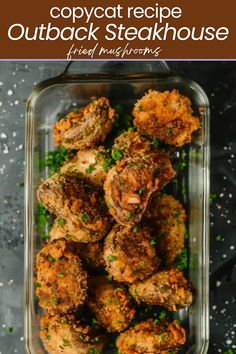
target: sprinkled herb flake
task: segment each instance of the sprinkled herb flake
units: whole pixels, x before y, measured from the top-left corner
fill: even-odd
[[[122,159],[123,155],[121,151],[119,150],[113,149],[112,152],[112,158],[116,161],[118,161]]]
[[[51,301],[52,304],[57,305],[58,301],[56,298],[52,298]]]
[[[86,213],[85,213],[81,216],[81,220],[86,222],[89,221],[89,215]]]
[[[92,173],[95,169],[96,167],[96,163],[91,163],[93,164],[90,164],[88,168],[85,169],[85,173],[88,174]]]
[[[166,319],[167,314],[165,313],[167,312],[164,311],[160,312],[159,317],[158,315],[159,319],[163,320]]]
[[[60,218],[58,219],[57,220],[58,225],[62,226],[65,225],[66,221],[64,219]]]
[[[57,277],[64,277],[64,273],[59,273],[58,272]]]
[[[111,255],[107,257],[107,260],[110,262],[116,261],[117,259],[117,257],[113,255]]]
[[[181,252],[177,258],[176,263],[176,268],[181,271],[182,271],[187,268],[188,257],[187,250],[185,247]]]

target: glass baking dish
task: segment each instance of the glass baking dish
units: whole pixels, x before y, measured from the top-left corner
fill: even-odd
[[[195,135],[191,145],[184,146],[188,160],[187,168],[177,176],[177,183],[172,183],[171,193],[182,201],[187,210],[188,218],[188,235],[187,245],[189,256],[187,275],[196,290],[196,294],[194,302],[190,308],[182,310],[174,314],[173,318],[181,320],[188,333],[188,341],[182,353],[203,354],[207,352],[209,336],[209,313],[208,306],[209,293],[208,289],[209,267],[209,103],[206,95],[198,84],[190,80],[172,74],[165,62],[93,62],[89,62],[76,62],[76,71],[69,71],[69,67],[59,76],[40,83],[35,89],[28,100],[26,116],[26,145],[25,190],[25,344],[26,352],[31,354],[46,353],[39,336],[39,318],[41,311],[35,299],[34,278],[34,271],[35,257],[42,244],[42,240],[37,233],[36,226],[37,209],[36,190],[41,178],[46,178],[48,174],[48,168],[40,169],[40,160],[44,159],[47,152],[55,149],[52,138],[52,127],[60,114],[84,105],[90,101],[91,97],[107,96],[110,100],[112,105],[120,103],[130,111],[135,101],[151,88],[162,91],[176,88],[184,95],[188,96],[191,100],[195,114],[199,114],[200,108],[201,128]],[[111,354],[108,350],[103,354]],[[182,154],[178,153],[181,159]]]

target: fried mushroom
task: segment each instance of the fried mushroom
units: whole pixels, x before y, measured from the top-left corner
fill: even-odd
[[[157,154],[153,154],[146,158],[139,157],[129,158],[120,161],[112,168],[108,172],[104,185],[105,197],[110,213],[117,222],[125,226],[132,226],[138,223],[141,219],[145,211],[151,196],[155,191],[161,188],[174,177],[175,173],[167,156],[161,152]]]
[[[151,243],[151,231],[149,227],[145,226],[134,226],[133,228],[129,228],[116,224],[112,229],[106,238],[104,248],[104,258],[106,265],[106,269],[111,276],[118,282],[123,282],[132,283],[138,280],[146,279],[157,271],[160,261],[156,253],[155,248]]]
[[[186,341],[186,334],[184,329],[176,322],[168,323],[163,321],[159,321],[151,319],[141,322],[134,326],[119,335],[116,342],[119,354],[165,354],[177,352]]]
[[[90,327],[86,325],[81,324],[73,315],[67,316],[57,316],[59,315],[52,316],[45,314],[41,319],[41,327],[40,336],[48,353],[49,354],[57,354],[61,353],[66,354],[83,354],[94,353],[99,354],[102,350],[105,343],[105,337],[97,333],[97,331]]]
[[[59,225],[57,229],[61,226],[64,230],[64,236],[80,242],[96,242],[105,236],[110,229],[111,221],[105,201],[100,190],[86,183],[86,182],[75,176],[71,176],[60,174],[56,174],[41,183],[37,192],[37,196],[40,203],[51,213],[56,215],[59,219],[63,219],[63,225]]]
[[[170,195],[165,194],[161,195],[155,194],[157,195],[153,195],[148,206],[146,215],[149,220],[156,226],[157,234],[158,252],[159,250],[167,265],[172,264],[176,258],[181,252],[184,246],[184,242],[186,233],[186,228],[185,223],[187,216],[185,210],[180,202]]]
[[[136,103],[133,110],[134,124],[140,133],[147,133],[161,141],[171,145],[181,146],[191,142],[193,132],[199,129],[200,125],[198,118],[192,115],[191,101],[186,97],[180,94],[178,90],[175,90],[162,92],[150,90]]]
[[[146,138],[142,136],[139,132],[135,131],[126,131],[117,137],[112,148],[113,152],[119,152],[123,158],[134,157],[141,156],[142,157],[149,154],[153,152],[153,147],[150,141]]]
[[[127,328],[129,324],[135,315],[135,311],[132,306],[130,302],[129,295],[124,287],[119,284],[109,281],[106,276],[95,276],[90,279],[89,286],[89,291],[88,298],[87,302],[90,309],[96,316],[101,326],[105,327],[108,332],[120,332]]]
[[[36,292],[36,296],[38,297],[40,306],[46,310],[51,314],[65,314],[75,312],[79,306],[84,303],[87,293],[87,273],[83,270],[80,258],[78,256],[71,243],[69,243],[64,239],[59,239],[50,242],[44,246],[36,258],[36,274],[37,272],[36,283],[37,287]]]
[[[136,283],[131,285],[129,289],[130,293],[136,300],[139,304],[143,302],[149,305],[157,305],[162,306],[166,308],[170,311],[176,311],[190,306],[193,300],[192,287],[191,283],[183,276],[182,272],[176,269],[170,269],[161,271],[153,275],[149,278],[141,282]]]
[[[110,107],[110,102],[106,97],[102,97],[94,100],[86,106],[82,108],[77,112],[71,112],[67,114],[65,118],[61,119],[55,123],[53,130],[53,134],[55,145],[62,146],[69,149],[76,149],[81,150],[95,146],[105,140],[113,125],[114,121],[115,113],[114,109]]]

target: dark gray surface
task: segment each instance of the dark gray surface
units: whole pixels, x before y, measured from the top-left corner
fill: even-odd
[[[236,208],[234,198],[236,179],[235,175],[236,131],[236,62],[170,62],[169,66],[177,73],[193,79],[199,83],[208,94],[211,105],[211,145],[212,149],[211,176],[211,191],[216,192],[217,198],[212,202],[211,217],[211,292],[210,296],[211,304],[211,333],[209,353],[223,353],[230,348],[236,353],[235,333],[236,329],[236,311],[235,302],[236,280],[235,261],[236,257],[235,220],[235,212]],[[66,63],[18,62],[7,63],[1,61],[0,66],[0,354],[24,353],[23,344],[23,202],[23,188],[21,184],[24,178],[24,118],[25,102],[36,83],[56,75],[64,69]]]

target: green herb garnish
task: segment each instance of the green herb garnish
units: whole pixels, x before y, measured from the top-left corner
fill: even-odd
[[[114,149],[112,150],[112,154],[111,154],[113,159],[116,161],[119,160],[121,160],[123,156],[122,152],[119,150]]]
[[[68,160],[70,155],[69,150],[63,147],[59,147],[57,150],[48,152],[46,157],[45,160],[40,161],[40,168],[48,167],[49,168],[51,173],[53,174],[59,171],[61,166],[65,163],[64,162]]]
[[[65,223],[66,221],[64,219],[61,218],[57,219],[57,221],[58,225],[62,226],[66,224]]]
[[[176,268],[180,270],[181,271],[182,271],[187,268],[188,257],[187,250],[185,247],[181,252],[177,258],[176,263]]]
[[[89,221],[89,215],[86,213],[85,213],[81,216],[81,220],[86,222]]]
[[[111,255],[107,257],[107,260],[110,262],[112,262],[117,260],[117,257],[112,255]]]
[[[86,174],[89,174],[93,172],[94,171],[96,167],[96,163],[91,163],[93,164],[90,164],[88,168],[85,169]]]

